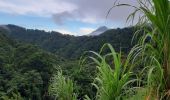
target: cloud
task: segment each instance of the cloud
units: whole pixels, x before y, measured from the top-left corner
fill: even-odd
[[[35,15],[43,17],[52,17],[54,21],[58,24],[62,24],[68,20],[73,20],[82,22],[87,23],[91,23],[93,24],[105,22],[107,13],[109,9],[110,8],[111,8],[116,0],[0,0],[0,12],[4,12],[13,14],[26,15]],[[125,20],[127,16],[133,9],[125,7],[122,7],[118,8],[114,8],[111,13],[110,13],[108,18],[108,22],[112,21],[113,23],[115,22],[124,23]],[[120,0],[120,3],[129,3],[135,5],[136,5],[136,2],[133,0]]]
[[[70,16],[70,14],[73,19],[79,21],[86,23],[91,23],[93,24],[98,23],[102,23],[106,21],[106,16],[109,10],[114,4],[114,3],[116,0],[63,0],[63,1],[74,4],[75,5],[77,9],[73,10],[67,14],[67,12],[64,16],[64,19],[66,19],[61,21],[69,20]],[[110,21],[115,22],[124,23],[126,19],[126,17],[135,9],[128,7],[119,7],[112,9],[111,13],[110,13],[108,18],[107,21],[110,22]],[[137,2],[133,0],[118,0],[121,3],[126,3],[134,5],[137,5]],[[59,15],[60,16],[63,17],[63,13],[56,13],[57,17],[55,16],[52,17],[55,19],[60,19]]]
[[[62,33],[63,34],[76,35],[77,35],[77,33],[69,31],[70,30],[62,29],[58,29],[55,31]],[[54,30],[53,29],[53,31],[54,31]]]
[[[80,28],[75,32],[73,32],[69,30],[63,28],[63,29],[52,30],[54,31],[61,32],[59,33],[72,35],[79,36],[86,35],[94,31],[96,29],[91,28],[83,27],[81,28]]]
[[[23,15],[29,15],[31,14],[40,16],[47,17],[51,16],[52,14],[61,13],[67,11],[71,12],[72,10],[76,9],[76,6],[74,4],[70,3],[64,2],[61,0],[0,0],[0,11],[3,12],[14,14]]]
[[[96,29],[91,28],[83,27],[85,28],[80,28],[79,33],[81,35],[85,35],[89,34],[95,30]]]
[[[52,30],[47,29],[46,31],[54,31],[59,32],[63,34],[67,34],[77,36],[81,36],[86,35],[94,31],[95,29],[87,27],[82,27],[78,29],[76,30],[78,31],[74,32],[69,30],[65,28],[52,29]]]
[[[56,14],[51,15],[54,17],[52,17],[55,22],[59,24],[64,24],[64,20],[73,19],[74,19],[74,16],[70,13],[66,11],[58,14]]]

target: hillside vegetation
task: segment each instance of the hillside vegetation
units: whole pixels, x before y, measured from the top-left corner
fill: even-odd
[[[62,59],[49,53],[45,52],[37,47],[29,44],[23,44],[11,39],[4,34],[5,32],[0,31],[0,36],[0,84],[0,98],[2,99],[8,100],[13,98],[13,99],[18,96],[22,96],[23,99],[28,98],[36,100],[43,98],[43,96],[45,96],[48,89],[48,82],[53,73],[54,67],[55,66],[59,65],[59,63],[62,63]]]
[[[131,43],[132,38],[135,30],[134,27],[125,28],[121,29],[113,29],[109,30],[98,36],[81,36],[77,37],[69,35],[64,35],[60,33],[56,32],[47,32],[39,30],[35,30],[27,29],[17,26],[13,25],[7,25],[6,27],[8,30],[8,35],[13,38],[23,42],[30,43],[38,46],[42,48],[43,49],[61,56],[63,57],[70,58],[79,58],[82,54],[82,52],[92,50],[97,52],[98,51],[99,51],[102,46],[106,43],[111,43],[117,51],[120,51],[120,47],[123,52],[127,53],[133,45]]]
[[[0,28],[0,100],[170,100],[170,0],[138,0],[139,5],[138,7],[127,4],[120,4],[116,2],[114,6],[109,11],[115,7],[126,6],[134,8],[135,10],[128,18],[134,20],[135,16],[138,12],[142,13],[138,23],[134,27],[130,27],[121,29],[111,29],[98,36],[81,36],[77,37],[68,35],[64,35],[57,32],[47,32],[39,30],[32,30],[13,25],[7,25]]]
[[[123,50],[124,53],[127,54],[132,46],[131,41],[133,35],[134,28],[114,29],[108,31],[99,36],[84,36],[78,37],[67,35],[63,35],[59,33],[55,32],[48,33],[48,32],[37,30],[32,30],[23,28],[13,25],[7,25],[6,28],[1,27],[0,32],[1,30],[0,36],[1,54],[0,58],[1,66],[1,97],[4,99],[9,99],[14,98],[16,99],[18,95],[23,99],[31,99],[35,100],[40,99],[52,99],[54,96],[49,96],[48,91],[49,81],[54,74],[57,73],[57,70],[63,70],[63,74],[67,76],[73,80],[76,84],[76,89],[73,90],[78,92],[77,97],[82,99],[85,94],[93,98],[95,96],[96,90],[91,84],[93,80],[96,75],[96,69],[94,64],[83,63],[83,65],[79,62],[79,58],[85,53],[83,52],[91,50],[99,51],[102,46],[105,42],[110,42],[115,46],[117,51]],[[73,58],[75,60],[69,60]]]

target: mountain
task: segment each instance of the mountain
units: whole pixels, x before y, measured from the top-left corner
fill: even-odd
[[[93,82],[93,77],[95,73],[95,67],[91,66],[84,66],[83,64],[83,68],[79,64],[79,60],[69,60],[51,53],[45,51],[36,46],[29,43],[29,42],[33,40],[27,41],[32,38],[37,36],[37,38],[42,35],[36,32],[32,31],[29,33],[33,32],[38,34],[31,34],[30,34],[24,31],[25,29],[21,27],[18,26],[8,25],[9,30],[6,30],[7,26],[5,26],[5,29],[1,27],[0,28],[0,83],[0,100],[50,100],[54,100],[53,96],[48,94],[48,87],[50,83],[50,79],[57,71],[62,69],[63,74],[75,80],[78,87],[75,91],[79,91],[79,93],[78,97],[80,98],[84,98],[84,94],[89,95],[95,94],[95,92],[90,90],[92,89],[86,87],[90,87],[92,82]],[[14,31],[17,32],[22,33],[24,34],[19,35],[17,40],[16,38],[12,38],[11,33],[14,37]],[[26,38],[22,35],[26,35],[27,33],[28,38],[24,44],[22,40],[18,41],[18,39],[19,39]],[[43,33],[48,36],[51,33]],[[62,34],[56,33],[54,34],[59,34],[55,37],[57,40],[57,36]],[[37,30],[39,31],[38,32],[43,32],[41,31]],[[81,67],[81,71],[80,72],[80,67]],[[71,37],[73,36],[68,36]],[[65,48],[66,50],[66,45]]]
[[[88,35],[89,36],[97,36],[107,31],[109,29],[105,26],[102,26],[100,27]]]
[[[47,51],[66,58],[75,59],[79,58],[85,51],[93,50],[94,51],[99,51],[103,44],[107,43],[111,43],[117,52],[121,50],[126,53],[130,50],[133,45],[131,42],[132,36],[133,38],[134,28],[132,27],[125,28],[119,29],[121,28],[115,29],[110,29],[106,31],[100,35],[96,36],[81,36],[77,37],[70,35],[64,35],[58,32],[46,32],[42,30],[38,30],[28,29],[18,26],[14,25],[6,25],[6,26],[8,30],[8,36],[22,42],[29,43],[36,45],[41,48]],[[107,28],[102,28],[105,29]]]
[[[0,67],[0,98],[5,97],[3,98],[17,96],[17,98],[20,96],[25,99],[38,100],[53,100],[51,95],[50,97],[47,92],[50,81],[51,76],[58,70],[62,69],[64,75],[68,76],[75,81],[78,87],[75,91],[79,91],[78,97],[83,99],[85,94],[93,97],[97,93],[91,90],[91,84],[94,80],[96,69],[96,67],[88,64],[86,65],[79,65],[79,58],[83,55],[85,51],[93,50],[98,52],[102,46],[106,43],[111,43],[113,47],[114,47],[116,51],[122,51],[122,54],[127,54],[132,47],[131,40],[133,36],[134,31],[133,27],[124,28],[120,29],[110,29],[101,34],[97,36],[79,36],[79,37],[68,35],[64,35],[58,32],[47,32],[40,30],[26,29],[26,28],[14,25],[4,25],[0,27]],[[11,100],[11,98],[7,98],[9,99],[4,100]],[[104,51],[107,52],[107,49]]]

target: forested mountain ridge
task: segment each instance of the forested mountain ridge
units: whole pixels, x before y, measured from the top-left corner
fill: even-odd
[[[64,74],[64,75],[68,76],[75,81],[78,88],[75,90],[80,92],[78,96],[80,98],[87,94],[92,97],[95,95],[95,90],[92,90],[91,84],[95,75],[96,68],[94,66],[86,65],[85,64],[82,68],[79,64],[78,59],[85,51],[93,50],[94,51],[99,51],[103,44],[107,43],[111,43],[115,48],[115,50],[120,51],[120,48],[125,54],[130,50],[132,46],[131,41],[133,34],[134,28],[132,27],[120,29],[113,29],[109,30],[98,36],[81,36],[77,37],[69,35],[64,35],[60,33],[56,32],[46,32],[41,30],[37,30],[27,29],[17,26],[13,25],[0,26],[0,47],[1,51],[0,56],[0,63],[1,67],[0,72],[1,76],[0,77],[0,97],[13,97],[13,94],[19,95],[23,98],[29,98],[33,100],[40,100],[48,97],[47,91],[48,89],[49,81],[54,72],[55,74],[55,69],[62,69]],[[73,57],[75,59],[68,60]]]
[[[58,70],[62,70],[64,75],[68,76],[72,79],[76,81],[77,87],[76,91],[79,91],[79,95],[80,97],[86,95],[84,94],[94,95],[95,92],[92,92],[90,86],[91,88],[91,82],[93,81],[92,77],[94,76],[95,67],[89,66],[85,66],[80,70],[79,60],[71,60],[65,59],[49,52],[46,52],[37,46],[26,43],[23,43],[15,40],[10,37],[7,36],[7,31],[1,28],[0,33],[0,100],[54,100],[54,98],[48,94],[48,87],[50,83],[51,76],[53,76]]]
[[[91,50],[95,51],[99,51],[99,50],[103,45],[105,43],[111,43],[116,50],[119,51],[120,49],[125,52],[128,52],[132,46],[131,41],[134,31],[134,27],[125,28],[119,29],[121,28],[115,29],[111,29],[105,32],[98,36],[81,36],[77,37],[69,35],[64,35],[58,32],[46,32],[41,30],[37,30],[27,29],[17,26],[13,25],[6,25],[6,29],[8,29],[8,35],[13,38],[23,42],[34,44],[40,47],[45,50],[49,51],[63,57],[70,58],[77,58],[81,56],[82,52]]]

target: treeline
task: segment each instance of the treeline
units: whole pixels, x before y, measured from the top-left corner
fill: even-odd
[[[18,26],[12,25],[9,25],[5,26],[8,31],[8,35],[13,38],[23,42],[30,43],[38,46],[45,50],[53,53],[60,56],[67,58],[79,58],[85,50],[86,51],[92,50],[98,52],[102,46],[106,43],[111,43],[116,50],[116,51],[120,51],[120,50],[126,53],[130,50],[133,45],[134,44],[131,44],[134,31],[135,31],[134,27],[130,27],[121,29],[120,28],[116,29],[113,29],[109,30],[98,36],[81,36],[77,37],[69,35],[64,35],[60,33],[56,32],[47,32],[39,30],[26,29]]]

